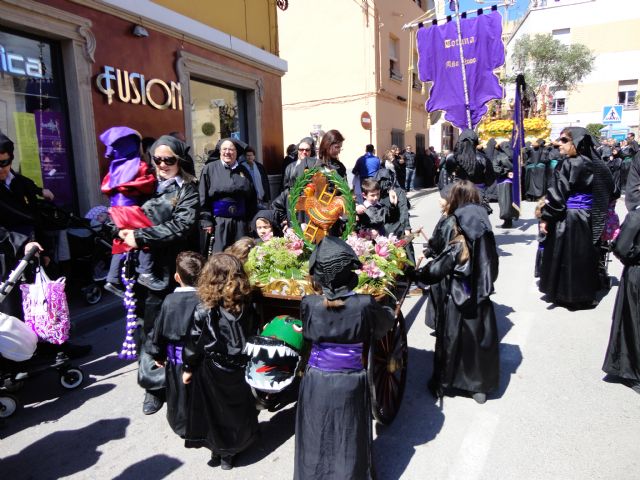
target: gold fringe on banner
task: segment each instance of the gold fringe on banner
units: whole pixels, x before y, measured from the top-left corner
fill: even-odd
[[[408,84],[407,105],[407,114],[405,128],[405,132],[408,132],[412,130],[412,110],[413,88],[413,77],[415,58],[415,50],[414,46],[415,42],[415,34],[412,32],[410,32],[409,53],[408,79],[407,84]]]

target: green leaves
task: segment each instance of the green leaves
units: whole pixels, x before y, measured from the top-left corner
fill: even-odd
[[[537,34],[533,35],[525,35],[516,41],[511,59],[515,71],[524,73],[527,84],[539,95],[546,86],[564,90],[573,90],[593,69],[595,56],[585,45],[577,43],[566,45],[555,38],[550,34]]]

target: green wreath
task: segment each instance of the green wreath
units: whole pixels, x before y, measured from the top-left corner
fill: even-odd
[[[315,244],[305,238],[302,228],[297,218],[296,204],[305,187],[311,180],[316,173],[322,173],[337,189],[341,194],[344,200],[345,206],[345,212],[347,216],[347,222],[341,238],[345,241],[355,228],[356,218],[356,205],[347,181],[343,178],[334,170],[330,170],[320,167],[316,167],[308,170],[301,176],[296,179],[290,191],[288,201],[288,207],[291,226],[295,232],[303,241],[307,247],[311,250],[315,249]]]

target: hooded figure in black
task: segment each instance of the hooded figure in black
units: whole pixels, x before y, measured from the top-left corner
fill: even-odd
[[[500,144],[493,159],[493,167],[497,177],[497,190],[499,207],[500,211],[499,218],[503,220],[502,228],[511,228],[513,225],[513,220],[519,218],[519,210],[514,206],[513,199],[513,189],[512,185],[513,169],[513,162],[512,164],[513,152],[510,143],[506,141]]]
[[[485,188],[495,182],[495,176],[492,163],[484,154],[477,149],[479,142],[477,133],[470,129],[464,129],[461,134],[456,145],[454,156],[456,177],[460,179],[466,179],[472,182],[481,190],[484,202],[488,202],[485,196]]]
[[[618,236],[613,243],[613,252],[624,265],[613,312],[611,332],[603,367],[603,371],[612,376],[617,380],[640,393],[640,156],[636,155],[629,172],[625,202],[629,211],[622,225]]]
[[[497,142],[494,138],[490,138],[487,142],[483,150],[484,154],[487,158],[493,164],[495,157],[497,153]],[[486,186],[485,193],[485,199],[489,202],[498,202],[498,192],[497,194],[498,185],[496,181]]]
[[[609,203],[613,197],[613,181],[610,171],[595,151],[595,142],[586,129],[579,127],[567,127],[561,133],[560,153],[567,155],[559,170],[555,173],[547,190],[546,203],[541,210],[541,230],[547,233],[543,256],[539,289],[547,295],[548,301],[575,309],[595,306],[596,293],[600,287],[599,264],[598,266],[600,240],[605,224]]]
[[[434,360],[433,376],[428,386],[434,396],[441,397],[445,391],[455,389],[470,392],[478,403],[484,403],[487,393],[497,389],[499,381],[499,343],[495,313],[490,297],[494,292],[494,286],[498,273],[498,256],[495,241],[487,211],[481,204],[478,192],[468,180],[455,183],[449,197],[449,211],[455,219],[453,230],[449,235],[451,239],[439,255],[416,273],[417,279],[427,284],[435,284],[445,280],[446,296],[436,322],[436,342]]]
[[[322,288],[322,295],[307,295],[301,301],[301,315],[304,338],[312,343],[311,354],[300,386],[296,422],[294,480],[355,479],[369,479],[373,478],[371,453],[372,439],[372,426],[370,396],[366,370],[362,362],[363,348],[385,335],[394,323],[392,312],[379,305],[372,296],[353,293],[359,279],[354,271],[362,265],[349,245],[336,237],[325,237],[317,246],[309,261],[310,272]]]
[[[544,140],[539,139],[533,146],[530,151],[528,159],[525,166],[525,196],[528,200],[535,201],[544,195],[546,190],[547,166],[548,161],[544,146],[545,144]]]
[[[254,233],[260,241],[265,241],[273,237],[283,237],[283,232],[281,226],[286,217],[282,218],[280,213],[276,210],[261,210],[257,212],[252,221],[252,233]],[[271,229],[270,233],[265,231],[267,224]],[[258,225],[258,220],[262,221]]]
[[[251,221],[256,211],[257,202],[256,193],[251,175],[245,166],[238,163],[238,159],[244,152],[243,144],[234,139],[228,138],[220,141],[220,159],[205,165],[201,173],[199,186],[200,212],[200,227],[210,234],[213,233],[213,245],[212,252],[220,252],[241,238],[248,235]]]

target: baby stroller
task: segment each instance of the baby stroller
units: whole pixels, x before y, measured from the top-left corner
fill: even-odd
[[[83,219],[72,214],[69,215],[69,226],[67,234],[71,256],[71,264],[72,270],[75,274],[75,280],[80,281],[80,290],[86,303],[93,305],[98,303],[102,299],[104,283],[107,277],[111,256],[111,245],[104,231],[102,223],[96,220],[97,215],[107,215],[106,207],[99,206],[91,209]]]
[[[20,389],[26,379],[53,368],[58,372],[61,386],[66,389],[76,389],[83,383],[84,375],[80,368],[72,366],[67,355],[62,352],[53,353],[48,344],[38,343],[36,334],[19,319],[0,313],[0,419],[9,417],[18,409],[19,405],[18,399],[12,394]],[[18,264],[6,281],[0,284],[0,302],[1,304],[22,276],[25,269],[38,250],[34,247]]]

